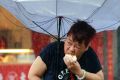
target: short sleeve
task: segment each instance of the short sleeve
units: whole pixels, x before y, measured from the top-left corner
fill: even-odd
[[[96,54],[92,48],[89,48],[88,51],[87,50],[83,56],[81,64],[83,64],[85,69],[89,72],[96,73],[102,69],[100,62],[97,55]]]
[[[44,62],[47,66],[52,63],[50,62],[53,61],[55,52],[56,50],[56,43],[54,42],[55,43],[51,43],[47,46],[40,52],[40,56]]]
[[[40,53],[40,56],[46,65],[47,65],[49,64],[48,59],[49,61],[49,54],[50,56],[49,52],[50,48],[49,50],[49,46],[45,47]]]

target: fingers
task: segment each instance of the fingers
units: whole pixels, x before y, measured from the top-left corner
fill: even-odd
[[[75,56],[68,54],[67,53],[64,57],[65,61],[74,62],[78,61],[77,60],[77,57],[74,55]]]
[[[63,58],[65,63],[69,69],[71,68],[76,64],[77,60],[76,56],[74,57],[70,55],[65,55],[64,58]]]

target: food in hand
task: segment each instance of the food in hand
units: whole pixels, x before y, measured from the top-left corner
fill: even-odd
[[[65,60],[72,62],[76,62],[77,61],[77,57],[74,55],[66,54],[65,56]]]

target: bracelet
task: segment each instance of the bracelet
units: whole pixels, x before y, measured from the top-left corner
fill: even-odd
[[[81,77],[80,78],[77,74],[76,76],[78,80],[83,80],[84,79],[86,75],[86,71],[82,69],[83,73],[83,76]]]

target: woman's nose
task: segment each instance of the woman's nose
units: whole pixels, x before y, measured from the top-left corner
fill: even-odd
[[[70,46],[70,48],[69,49],[71,54],[74,54],[75,52],[75,47],[74,46]]]

